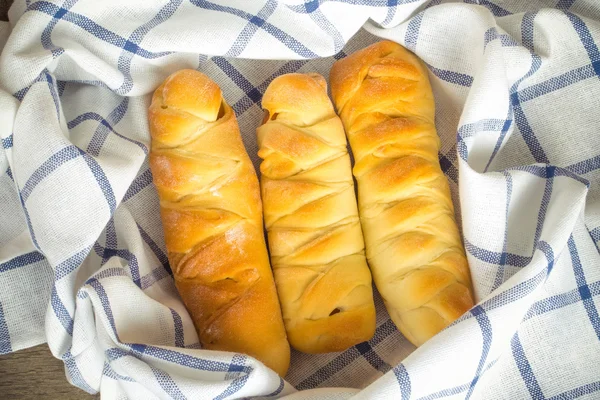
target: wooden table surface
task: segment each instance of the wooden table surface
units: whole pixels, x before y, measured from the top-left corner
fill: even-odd
[[[13,1],[14,0],[0,0],[0,21],[6,21],[8,20],[7,15],[8,8],[9,8]]]
[[[68,400],[84,400],[99,399],[100,395],[91,395],[73,386],[66,380],[63,362],[53,357],[47,345],[43,344],[35,347],[0,356],[0,400],[27,400],[31,399]]]
[[[93,396],[73,386],[66,380],[63,362],[53,357],[47,345],[43,344],[35,347],[0,356],[0,399],[4,400],[53,399],[69,400],[74,399],[80,400],[97,399],[99,395]],[[13,0],[0,0],[0,20],[7,21],[7,11]]]

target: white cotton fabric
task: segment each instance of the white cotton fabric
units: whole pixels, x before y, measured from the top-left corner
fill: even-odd
[[[322,0],[256,1],[229,0],[35,1],[17,1],[9,12],[10,23],[0,23],[0,237],[0,355],[48,341],[52,353],[65,362],[66,379],[83,390],[110,399],[229,399],[255,397],[298,399],[433,399],[600,398],[600,133],[600,6],[595,0],[525,1]],[[318,72],[327,77],[333,61],[386,37],[414,51],[427,64],[436,101],[436,124],[441,140],[440,163],[449,180],[466,247],[478,306],[417,350],[394,327],[377,294],[377,332],[371,341],[338,354],[310,355],[293,351],[290,371],[284,381],[259,362],[244,355],[201,350],[192,323],[176,291],[168,267],[157,198],[146,159],[150,140],[146,113],[152,91],[170,74],[182,68],[199,69],[217,82],[236,112],[247,151],[258,168],[255,130],[262,117],[260,97],[273,77],[288,72]]]

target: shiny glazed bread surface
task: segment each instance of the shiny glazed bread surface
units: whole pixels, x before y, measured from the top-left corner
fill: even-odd
[[[220,88],[204,74],[193,70],[182,70],[172,75],[155,91],[149,111],[149,120],[152,139],[150,162],[154,182],[159,194],[166,245],[177,288],[193,320],[203,348],[244,353],[256,358],[284,377],[289,365],[290,353],[264,239],[261,202],[257,177],[242,142],[234,112],[223,100]]]
[[[418,347],[473,306],[473,300],[469,270],[460,235],[455,222],[454,211],[447,181],[441,170],[438,158],[439,142],[434,123],[434,100],[425,67],[415,55],[396,43],[384,40],[336,62],[331,70],[330,79],[334,102],[345,128],[355,159],[354,174],[358,183],[359,208],[366,246],[367,257],[375,283],[384,300],[391,318],[404,335]]]
[[[264,124],[258,128],[259,155],[263,160],[261,167],[261,188],[272,263],[286,328],[291,345],[301,351],[311,353],[339,351],[372,338],[375,328],[375,312],[372,294],[371,277],[366,261],[345,134],[341,123],[327,95],[325,79],[317,74],[288,74],[276,78],[268,87],[261,102],[266,112]]]

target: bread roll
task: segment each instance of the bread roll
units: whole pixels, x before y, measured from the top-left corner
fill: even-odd
[[[152,137],[150,164],[155,185],[159,194],[166,245],[177,288],[194,322],[202,346],[206,349],[245,353],[261,361],[283,377],[289,366],[290,353],[264,239],[261,204],[258,181],[252,164],[243,146],[234,112],[223,100],[220,88],[204,74],[193,70],[182,70],[172,75],[155,91],[149,111],[150,130]]]
[[[473,306],[473,301],[469,270],[460,235],[455,222],[453,206],[447,181],[441,170],[438,158],[439,142],[434,123],[434,101],[426,70],[417,57],[396,43],[384,40],[336,62],[331,71],[330,78],[333,98],[346,130],[355,159],[354,174],[358,183],[359,206],[368,259],[376,286],[383,297],[391,318],[403,334],[418,347]]]
[[[288,337],[292,346],[301,351],[309,353],[340,351],[371,338],[375,329],[375,312],[372,294],[371,275],[366,263],[362,233],[360,225],[346,140],[342,125],[327,95],[325,79],[320,75],[288,74],[279,77],[272,81],[263,96],[262,105],[266,112],[265,122],[258,130],[259,156],[264,160],[261,165],[261,185],[265,219],[273,268]]]

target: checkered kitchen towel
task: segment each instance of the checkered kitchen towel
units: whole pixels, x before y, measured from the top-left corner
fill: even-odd
[[[22,0],[12,6],[9,23],[0,25],[0,141],[0,353],[6,353],[47,341],[54,355],[63,359],[68,380],[82,389],[112,399],[226,399],[256,396],[343,399],[353,396],[362,399],[543,399],[600,398],[600,3],[596,0],[429,0],[313,0],[309,1],[187,0]],[[271,79],[282,73],[316,71],[327,76],[332,62],[383,37],[408,46],[427,63],[437,103],[437,127],[443,143],[439,156],[457,206],[479,305],[417,351],[396,330],[377,297],[378,324],[374,339],[341,353],[314,356],[293,352],[291,369],[285,381],[245,355],[200,350],[192,323],[176,293],[166,257],[156,195],[146,161],[149,139],[146,111],[152,90],[169,74],[181,68],[199,68],[218,83],[237,114],[245,143],[256,166],[255,128],[261,120],[260,98]]]

